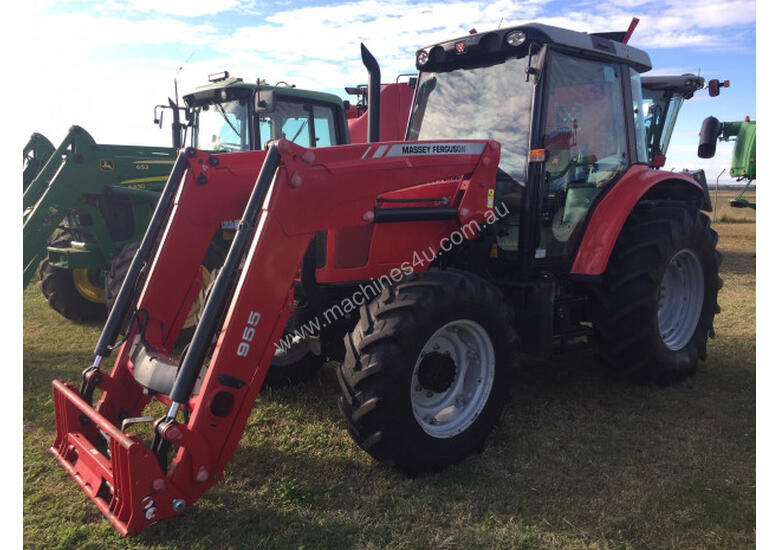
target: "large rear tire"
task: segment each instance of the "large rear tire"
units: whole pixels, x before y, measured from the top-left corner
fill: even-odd
[[[508,395],[508,371],[513,360],[516,335],[512,327],[513,315],[498,289],[483,279],[470,273],[449,270],[427,272],[412,276],[389,288],[361,310],[360,322],[345,338],[346,357],[336,374],[342,391],[339,402],[350,435],[357,444],[376,459],[393,464],[409,474],[440,469],[456,462],[483,446],[485,440],[498,421]]]
[[[705,360],[707,339],[713,334],[713,318],[720,310],[717,303],[717,294],[723,282],[717,274],[722,255],[716,250],[718,235],[710,226],[710,219],[694,206],[677,202],[647,202],[639,203],[626,222],[613,251],[601,286],[602,310],[594,325],[597,349],[614,376],[624,381],[667,384],[695,374],[699,360]]]
[[[88,269],[77,269],[73,270],[52,266],[46,258],[39,264],[40,287],[43,294],[52,308],[64,317],[77,323],[91,323],[103,321],[106,316],[103,300],[102,288],[95,282],[96,276]],[[48,246],[63,248],[69,247],[73,237],[69,231],[59,231]]]

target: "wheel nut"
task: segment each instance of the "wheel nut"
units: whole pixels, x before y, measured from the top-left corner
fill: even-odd
[[[183,511],[186,505],[186,504],[185,500],[181,499],[173,499],[172,502],[172,508],[175,513],[179,513]]]

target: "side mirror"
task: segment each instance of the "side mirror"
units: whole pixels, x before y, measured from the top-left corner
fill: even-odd
[[[708,159],[714,156],[716,149],[717,140],[721,132],[722,125],[717,118],[711,116],[703,120],[699,136],[698,156],[699,158]]]
[[[275,94],[274,90],[257,90],[255,93],[255,112],[258,114],[267,114],[275,111]]]
[[[728,80],[721,82],[716,79],[713,79],[708,82],[708,92],[711,97],[717,97],[720,93],[720,88],[724,87],[728,88],[730,85],[730,81]]]
[[[156,105],[154,108],[154,124],[158,125],[159,128],[162,128],[164,110],[165,106],[161,105]]]

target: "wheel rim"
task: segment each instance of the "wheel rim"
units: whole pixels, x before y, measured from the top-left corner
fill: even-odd
[[[206,294],[213,279],[210,271],[205,266],[201,265],[201,288],[189,311],[182,328],[189,328],[195,326],[198,322],[204,308],[206,299]]]
[[[704,291],[704,282],[703,271],[700,261],[694,252],[688,249],[682,249],[673,256],[667,265],[662,280],[658,302],[658,328],[662,339],[667,348],[673,351],[680,350],[689,343],[698,325],[703,305]]]
[[[450,438],[464,431],[472,425],[483,409],[491,392],[495,370],[495,354],[490,337],[482,326],[472,320],[460,319],[448,323],[436,331],[425,343],[415,365],[411,386],[411,403],[415,419],[426,433],[436,438]]]
[[[79,268],[72,270],[74,286],[79,294],[86,299],[91,302],[99,303],[103,304],[105,301],[105,291],[104,287],[96,285],[91,280],[88,268]]]

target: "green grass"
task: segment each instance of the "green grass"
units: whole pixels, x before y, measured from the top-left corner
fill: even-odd
[[[591,355],[562,357],[550,362],[528,361],[512,382],[512,400],[484,451],[439,474],[410,479],[370,459],[347,436],[336,403],[337,387],[333,366],[325,367],[319,379],[297,387],[261,393],[225,479],[179,517],[153,525],[135,538],[122,539],[47,451],[54,433],[50,380],[55,377],[73,380],[88,363],[100,328],[79,326],[57,317],[32,286],[24,294],[24,542],[29,548],[367,548],[715,548],[752,547],[755,543],[755,226],[751,224],[717,224],[724,261],[721,269],[724,285],[719,298],[723,311],[716,319],[717,338],[710,343],[708,359],[695,378],[671,387],[626,387],[606,380]]]

